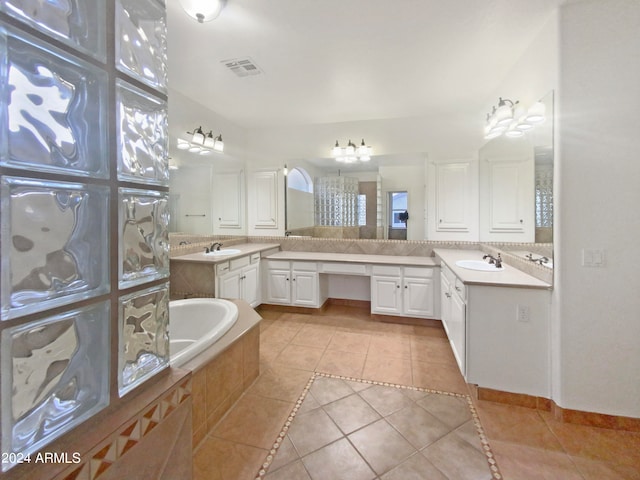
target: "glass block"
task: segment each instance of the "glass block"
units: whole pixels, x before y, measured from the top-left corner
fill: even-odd
[[[118,79],[117,84],[117,94],[118,156],[118,179],[164,185],[168,185],[169,181],[168,156],[168,135],[167,102],[152,96],[145,92]]]
[[[160,0],[116,0],[116,67],[121,71],[163,92],[167,91],[167,39],[166,16],[164,3]]]
[[[152,191],[120,188],[119,192],[120,198],[120,211],[119,215],[120,231],[119,262],[119,288],[124,288],[161,278],[169,277],[169,248],[168,227],[169,223],[168,194]]]
[[[122,396],[163,369],[169,367],[169,288],[167,284],[141,291],[122,297],[120,301],[119,323],[120,329],[119,352],[119,368],[118,383],[120,396]]]
[[[107,124],[107,74],[92,65],[54,48],[43,44],[37,39],[9,28],[0,28],[0,56],[4,63],[0,71],[0,85],[6,86],[6,100],[0,104],[0,164],[15,168],[103,178],[108,177]]]
[[[7,329],[2,332],[0,362],[2,373],[1,393],[2,397],[1,410],[2,426],[1,449],[3,453],[32,453],[73,428],[108,405],[109,395],[110,340],[109,335],[110,315],[109,302],[102,302],[87,307],[70,311],[27,324]],[[12,467],[3,460],[2,470]]]
[[[109,229],[108,214],[109,192],[107,187],[74,183],[30,180],[14,177],[3,177],[0,182],[3,227],[0,234],[2,262],[0,299],[2,307],[1,316],[2,320],[48,309],[109,292]]]
[[[105,32],[103,27],[105,15],[105,1],[99,0],[0,0],[0,10],[47,35],[51,36],[100,60],[105,61]]]

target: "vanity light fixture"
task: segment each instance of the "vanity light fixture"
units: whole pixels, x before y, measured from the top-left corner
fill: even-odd
[[[226,5],[226,0],[178,0],[180,4],[187,14],[196,20],[200,23],[211,21],[217,18]]]
[[[362,139],[361,146],[356,146],[350,139],[346,147],[340,147],[339,143],[337,140],[331,152],[337,162],[345,163],[368,162],[371,158],[372,148],[365,143],[364,139]]]
[[[515,138],[522,137],[526,131],[531,130],[537,124],[544,122],[545,118],[545,105],[541,102],[537,102],[525,111],[519,101],[514,101],[500,97],[498,105],[493,107],[492,112],[487,115],[484,131],[484,137],[488,140],[504,135],[510,138]]]
[[[178,138],[176,148],[205,156],[210,155],[213,151],[222,152],[224,151],[224,144],[221,134],[216,137],[213,136],[213,132],[211,130],[206,135],[200,126],[192,132],[186,132],[190,135],[189,140]]]

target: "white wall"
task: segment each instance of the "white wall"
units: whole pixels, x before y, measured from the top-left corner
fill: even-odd
[[[555,321],[560,325],[559,356],[554,377],[557,401],[562,407],[625,416],[640,417],[640,292],[638,249],[640,234],[640,65],[640,3],[636,0],[592,0],[568,5],[561,9],[559,120],[560,163],[555,247],[557,271],[554,294]],[[582,249],[604,249],[605,263],[603,268],[588,268],[581,265]]]

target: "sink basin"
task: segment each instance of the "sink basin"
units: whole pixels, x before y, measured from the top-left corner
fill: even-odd
[[[230,249],[224,249],[212,251],[208,253],[204,253],[205,256],[224,256],[237,254],[241,252],[239,249],[234,249],[228,248]]]
[[[486,261],[480,260],[460,260],[456,262],[456,265],[462,268],[479,271],[496,272],[503,271],[505,267],[497,268],[494,264],[490,264]]]

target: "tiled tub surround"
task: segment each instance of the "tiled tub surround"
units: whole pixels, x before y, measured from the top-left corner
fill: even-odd
[[[24,463],[0,475],[3,480],[120,480],[126,478],[154,480],[190,479],[192,474],[191,374],[186,370],[174,369],[149,382],[145,388],[136,390],[115,408],[105,409],[72,431],[58,438],[41,451],[60,455],[57,461],[37,461],[36,454],[31,455],[31,463]]]
[[[304,315],[261,310],[260,376],[208,435],[194,453],[194,480],[222,479],[255,480],[302,392],[315,371],[336,375],[464,394],[470,393],[459,372],[442,328],[391,324],[372,321],[366,309],[332,305],[327,310]],[[554,479],[571,480],[640,479],[640,434],[562,423],[546,412],[476,399],[470,392],[483,428],[505,480]],[[303,473],[298,477],[285,475],[286,480],[315,478]]]
[[[193,416],[192,444],[194,448],[198,445],[259,375],[260,322],[261,318],[245,301],[233,301],[238,307],[238,319],[232,328],[213,345],[180,367],[192,371]]]

